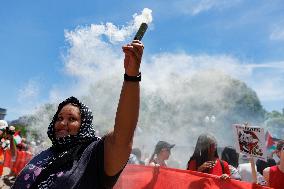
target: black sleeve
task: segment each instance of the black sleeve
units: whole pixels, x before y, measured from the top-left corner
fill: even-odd
[[[117,174],[113,176],[109,176],[105,173],[104,166],[104,137],[100,142],[100,144],[98,146],[98,152],[100,153],[98,153],[100,157],[98,159],[100,163],[98,164],[103,165],[100,168],[100,173],[102,173],[102,175],[100,176],[102,179],[103,183],[102,183],[105,188],[112,188],[116,183],[120,175],[123,170],[123,169],[117,173]]]
[[[83,176],[81,180],[80,179],[79,187],[77,188],[88,189],[99,189],[103,188],[106,189],[111,188],[114,186],[118,179],[122,171],[122,169],[120,172],[113,176],[109,176],[105,174],[104,167],[104,139],[94,142],[92,145],[90,159],[86,160],[87,166]]]

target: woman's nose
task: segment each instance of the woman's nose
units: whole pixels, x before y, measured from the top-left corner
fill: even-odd
[[[61,126],[67,126],[68,123],[67,120],[64,119],[59,122]]]

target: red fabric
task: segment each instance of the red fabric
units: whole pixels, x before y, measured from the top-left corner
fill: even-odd
[[[174,169],[161,167],[148,166],[136,165],[132,165],[128,164],[121,174],[119,179],[113,189],[222,189],[264,189],[269,187],[263,187],[259,185],[245,182],[238,181],[233,179],[227,180],[225,181],[218,178],[217,176],[198,172],[194,171]]]
[[[277,165],[275,166],[270,167],[269,176],[269,183],[270,187],[272,187],[276,189],[283,189],[284,185],[284,173],[279,169]]]
[[[15,162],[12,168],[11,169],[17,176],[24,167],[31,159],[32,158],[32,154],[30,152],[26,151],[17,150],[17,157]]]
[[[0,176],[2,176],[3,172],[3,164],[0,164]]]
[[[0,148],[0,176],[2,176],[3,172],[4,156],[4,152],[2,148]]]
[[[215,175],[220,176],[223,174],[222,167],[219,159],[217,159],[217,161],[215,165],[212,169],[210,169],[208,173],[211,174]],[[196,161],[195,160],[191,160],[189,164],[187,169],[189,170],[196,171],[197,171]],[[224,172],[225,174],[230,175],[230,172],[228,164],[226,161],[223,161],[224,168]]]
[[[10,168],[12,167],[12,162],[13,164],[12,159],[12,155],[10,149],[8,149],[4,151],[4,165],[2,166]]]

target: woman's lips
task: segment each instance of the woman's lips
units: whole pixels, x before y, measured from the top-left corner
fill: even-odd
[[[66,130],[59,130],[55,132],[56,137],[58,138],[63,137],[69,135],[69,132]]]

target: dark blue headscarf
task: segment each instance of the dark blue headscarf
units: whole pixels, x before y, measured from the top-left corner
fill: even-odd
[[[53,119],[50,124],[47,132],[48,136],[52,142],[54,148],[59,149],[67,149],[74,146],[75,145],[83,143],[88,143],[93,141],[97,139],[94,128],[93,127],[92,120],[93,122],[93,116],[91,111],[87,106],[82,103],[76,98],[72,96],[71,96],[59,104],[58,109],[53,118]],[[71,104],[79,108],[81,117],[81,125],[77,135],[69,135],[64,137],[58,138],[56,138],[54,130],[55,123],[62,108],[67,104]]]

